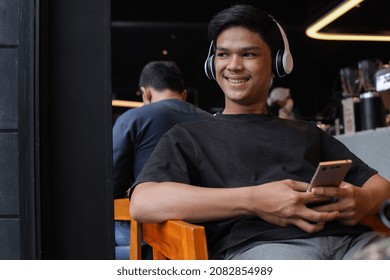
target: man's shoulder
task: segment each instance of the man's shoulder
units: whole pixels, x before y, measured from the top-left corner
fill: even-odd
[[[133,118],[136,117],[149,116],[152,114],[157,114],[161,111],[163,111],[167,109],[165,108],[158,103],[160,102],[154,102],[156,103],[152,103],[139,107],[130,109],[123,113],[120,117],[125,118],[129,118],[129,117]]]
[[[199,130],[200,131],[204,131],[211,128],[213,126],[210,122],[211,118],[212,120],[212,115],[210,114],[209,116],[205,115],[194,119],[181,122],[180,122],[174,125],[175,129],[191,131],[195,131]]]
[[[135,117],[141,116],[146,113],[145,107],[146,107],[145,105],[137,108],[133,108],[129,109],[121,114],[118,118],[118,120],[123,120],[121,121],[137,118]]]
[[[176,105],[184,111],[189,112],[195,112],[201,114],[203,114],[207,116],[211,116],[211,113],[210,113],[196,105],[192,103],[186,101],[175,99],[172,99],[164,101],[169,104],[170,101],[172,104],[172,108],[177,108]]]

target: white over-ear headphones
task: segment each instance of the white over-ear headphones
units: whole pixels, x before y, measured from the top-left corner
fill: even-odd
[[[206,76],[210,79],[216,79],[215,74],[215,67],[214,63],[215,51],[215,46],[214,41],[212,41],[209,48],[208,55],[204,64],[204,69]]]
[[[290,51],[289,44],[287,37],[283,29],[279,23],[272,17],[271,17],[274,21],[278,27],[282,36],[284,46],[282,51],[280,48],[277,52],[276,57],[274,63],[274,74],[278,76],[278,77],[282,77],[288,74],[290,74],[293,68],[293,59]]]
[[[284,46],[283,45],[283,49],[279,49],[276,54],[276,56],[273,60],[273,72],[276,76],[281,77],[291,73],[293,68],[293,59],[290,51],[289,44],[287,37],[283,29],[279,23],[271,16],[270,16],[277,26],[281,34]],[[206,76],[210,79],[216,79],[215,72],[215,44],[213,40],[210,45],[208,55],[204,64],[204,68]]]

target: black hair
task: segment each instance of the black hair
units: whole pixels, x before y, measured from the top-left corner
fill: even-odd
[[[209,39],[215,43],[217,38],[221,32],[230,27],[237,26],[241,26],[259,34],[261,38],[265,41],[270,48],[272,57],[275,57],[277,52],[283,45],[283,43],[280,31],[272,16],[264,11],[250,5],[241,4],[237,4],[223,10],[214,16],[211,20],[208,27],[208,33]]]
[[[145,65],[140,75],[139,82],[139,87],[151,87],[159,91],[163,90],[168,89],[182,93],[185,89],[185,85],[183,80],[182,73],[180,69],[176,63],[172,61],[152,61]]]

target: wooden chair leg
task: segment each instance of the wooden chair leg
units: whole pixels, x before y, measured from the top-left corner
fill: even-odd
[[[142,251],[141,247],[142,237],[142,225],[138,222],[133,219],[131,219],[130,230],[130,259],[133,260],[141,260],[142,258]]]

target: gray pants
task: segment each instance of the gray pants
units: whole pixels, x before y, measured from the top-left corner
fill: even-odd
[[[382,239],[382,238],[377,232],[368,232],[358,236],[336,236],[318,237],[303,239],[297,239],[277,241],[259,241],[242,248],[236,249],[230,249],[226,254],[225,259],[240,260],[343,260],[354,259],[354,255],[362,250],[365,246]]]

